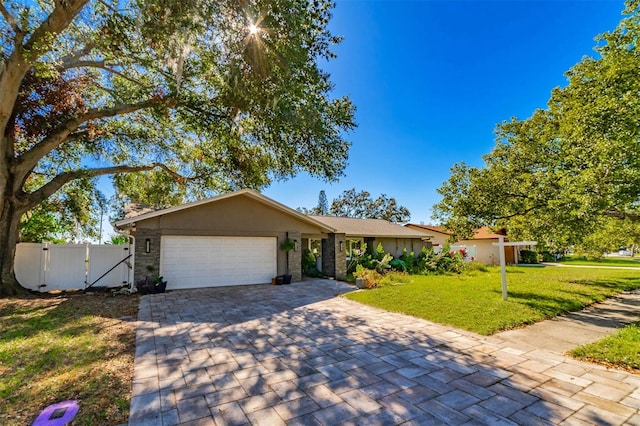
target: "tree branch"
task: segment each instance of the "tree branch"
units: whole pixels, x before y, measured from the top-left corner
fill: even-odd
[[[171,175],[177,181],[183,183],[189,179],[181,175],[162,163],[150,163],[152,164],[134,166],[124,165],[79,170],[62,172],[37,190],[27,194],[23,198],[23,208],[29,209],[37,205],[55,193],[64,185],[74,180],[84,178],[90,178],[121,173],[131,173],[151,170],[155,168],[161,168]]]
[[[227,115],[225,115],[217,113],[213,113],[205,110],[194,105],[187,104],[183,104],[180,106],[182,106],[187,110],[193,113],[197,113],[205,116],[212,119],[226,120],[230,120],[231,118]]]
[[[16,34],[16,35],[24,33],[23,32],[15,18],[10,13],[6,7],[5,8],[4,2],[0,3],[0,12],[5,19],[10,25],[13,30]]]
[[[640,215],[638,214],[624,212],[609,210],[608,210],[604,212],[604,215],[610,217],[620,219],[628,219],[634,222],[639,222],[640,220]]]
[[[56,35],[62,32],[73,20],[86,4],[89,0],[56,0],[54,9],[48,17],[44,20],[40,26],[33,31],[32,35],[24,46],[24,51],[30,51],[33,56],[29,60],[34,60],[47,50],[50,42],[42,43],[46,38],[48,34]],[[34,46],[42,44],[42,47],[34,49]]]
[[[107,65],[104,60],[97,61],[85,60],[76,60],[64,63],[63,63],[62,67],[65,69],[80,68],[94,68],[101,69],[108,72],[118,76],[142,87],[148,88],[152,86],[143,84],[143,83],[128,76],[123,73],[112,68]]]
[[[93,49],[96,45],[92,42],[86,44],[83,48],[67,56],[62,59],[62,66],[66,68],[65,64],[78,60],[84,56],[88,55]]]
[[[509,219],[519,216],[523,216],[532,211],[536,209],[544,207],[547,204],[540,204],[533,206],[522,211],[507,215],[501,216],[497,216],[492,219],[496,220],[500,220]]]
[[[23,172],[20,180],[24,179],[42,158],[55,149],[68,139],[69,135],[76,131],[80,125],[88,121],[98,119],[111,117],[126,114],[165,103],[172,98],[152,98],[137,104],[125,104],[103,109],[92,109],[80,116],[69,120],[42,140],[28,151],[21,155],[18,166]]]

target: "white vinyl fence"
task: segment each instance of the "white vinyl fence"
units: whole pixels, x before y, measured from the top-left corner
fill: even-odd
[[[129,245],[58,244],[40,243],[21,243],[17,245],[14,267],[17,280],[26,288],[37,291],[44,291],[78,289],[84,289],[95,282],[95,286],[104,287],[116,287],[129,284],[132,277],[131,266],[132,262],[131,258],[117,265],[121,261],[130,255]]]

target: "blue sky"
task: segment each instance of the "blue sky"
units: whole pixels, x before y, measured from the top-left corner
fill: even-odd
[[[333,33],[344,37],[344,41],[334,48],[337,58],[324,65],[335,85],[335,96],[348,95],[357,107],[356,120],[359,127],[346,137],[353,143],[344,177],[332,184],[304,175],[271,185],[263,194],[291,207],[313,207],[317,204],[319,191],[325,189],[329,202],[347,189],[368,190],[374,198],[383,192],[410,210],[412,223],[431,223],[431,208],[439,199],[436,189],[448,178],[451,165],[461,161],[477,166],[483,165],[481,156],[493,149],[495,124],[514,116],[527,119],[536,108],[544,108],[552,88],[566,84],[564,73],[585,55],[594,55],[594,36],[617,26],[625,3],[621,0],[554,0],[459,0],[438,1],[418,0],[337,0],[330,26]],[[105,193],[111,195],[110,181],[105,178]],[[105,218],[105,237],[113,233]]]
[[[527,119],[536,108],[544,108],[552,88],[566,84],[564,73],[585,55],[594,55],[594,36],[614,28],[621,18],[624,2],[619,0],[597,1],[540,0],[448,1],[338,0],[330,27],[334,34],[344,36],[344,41],[333,49],[339,57],[324,66],[336,84],[335,95],[349,95],[357,107],[356,119],[359,127],[348,136],[352,146],[344,177],[332,185],[302,174],[291,180],[271,185],[264,194],[292,208],[317,206],[319,191],[325,189],[329,201],[347,189],[367,190],[375,197],[384,192],[411,210],[411,222],[431,223],[431,208],[439,199],[436,189],[448,178],[450,166],[461,161],[478,166],[482,165],[481,156],[493,149],[495,124],[514,116]]]

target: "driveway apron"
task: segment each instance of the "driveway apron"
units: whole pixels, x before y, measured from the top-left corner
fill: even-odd
[[[178,291],[141,297],[129,425],[200,425],[251,424],[263,425],[406,424],[513,424],[530,425],[553,424],[640,424],[640,376],[573,360],[557,353],[492,337],[485,337],[423,320],[366,306],[336,296],[354,288],[338,281],[311,280],[286,286],[256,285]]]

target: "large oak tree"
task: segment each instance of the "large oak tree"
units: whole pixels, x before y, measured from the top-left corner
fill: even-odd
[[[480,225],[506,226],[514,236],[536,239],[556,248],[580,242],[597,228],[605,217],[640,221],[640,84],[640,30],[639,1],[627,1],[625,15],[615,30],[597,37],[596,57],[585,57],[567,72],[568,85],[553,90],[546,109],[537,110],[528,120],[514,118],[497,126],[497,143],[492,152],[484,156],[485,166],[477,168],[460,163],[453,167],[450,177],[438,191],[443,198],[434,208],[434,216],[462,237]]]
[[[354,126],[354,108],[349,99],[334,97],[329,76],[320,69],[320,62],[332,58],[331,45],[339,41],[327,29],[331,8],[331,0],[14,0],[0,3],[0,294],[13,294],[21,289],[14,278],[13,262],[21,217],[73,181],[107,175],[159,170],[181,183],[202,191],[223,191],[245,186],[259,189],[275,179],[286,178],[303,171],[331,180],[341,175],[350,147],[343,134]]]

